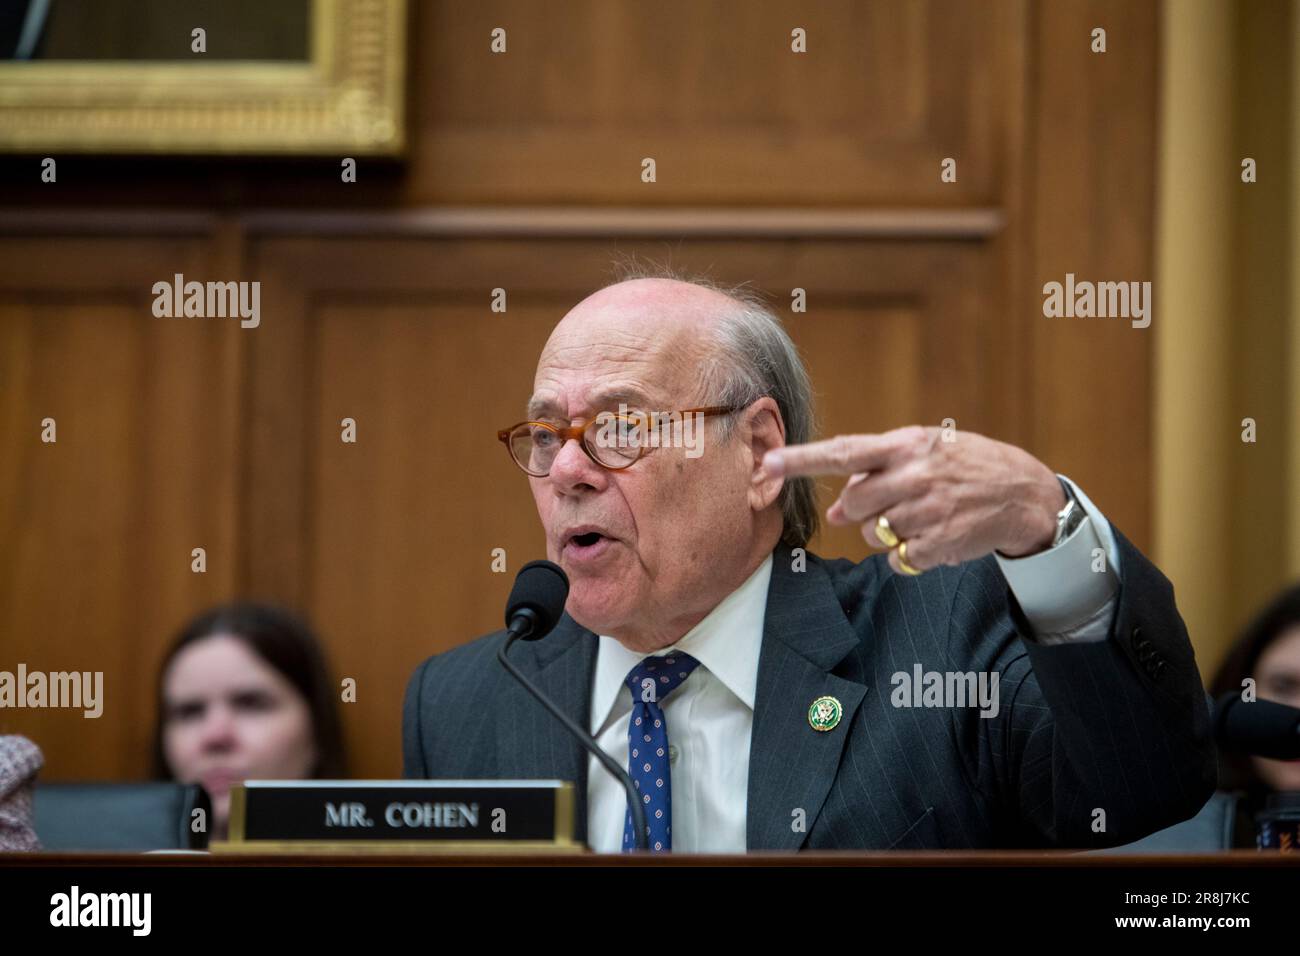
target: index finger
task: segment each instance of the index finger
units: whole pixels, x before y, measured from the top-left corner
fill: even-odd
[[[924,430],[917,428],[906,428],[880,434],[842,435],[820,441],[774,449],[765,456],[763,462],[764,469],[770,473],[784,476],[851,474],[882,469],[916,445],[919,438],[924,438]]]

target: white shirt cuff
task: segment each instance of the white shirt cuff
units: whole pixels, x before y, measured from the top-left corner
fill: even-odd
[[[1120,581],[1119,554],[1113,531],[1105,517],[1078,487],[1065,476],[1058,476],[1068,484],[1085,513],[1085,518],[1069,537],[1057,546],[1036,554],[1019,558],[1007,558],[995,552],[995,557],[1038,642],[1047,644],[1104,640],[1108,635]]]

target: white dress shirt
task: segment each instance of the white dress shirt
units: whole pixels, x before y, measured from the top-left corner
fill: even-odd
[[[662,703],[670,747],[673,851],[736,853],[745,852],[749,757],[759,659],[773,558],[770,554],[749,578],[676,643],[654,654],[687,653],[700,664]],[[1110,524],[1073,482],[1069,483],[1087,517],[1067,540],[1047,551],[1014,560],[996,556],[1005,577],[1040,643],[1103,640],[1108,635],[1119,583],[1119,553]],[[628,762],[628,728],[633,702],[624,678],[646,655],[627,649],[613,637],[601,635],[592,688],[591,731],[600,746],[624,767]],[[588,845],[597,852],[621,852],[627,810],[625,789],[593,758],[588,759]],[[1103,547],[1107,559],[1099,572],[1093,551]]]

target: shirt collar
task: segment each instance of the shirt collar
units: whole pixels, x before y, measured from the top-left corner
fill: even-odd
[[[657,657],[680,651],[689,654],[721,681],[727,689],[752,710],[756,691],[757,671],[773,557],[770,553],[744,583],[715,606],[713,610],[675,644],[654,653]],[[629,673],[646,655],[628,649],[612,636],[600,635],[592,707],[592,730],[595,734],[606,722]]]

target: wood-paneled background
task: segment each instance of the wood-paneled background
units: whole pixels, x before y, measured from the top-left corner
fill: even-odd
[[[413,3],[409,91],[412,150],[404,165],[362,161],[357,184],[341,184],[338,161],[58,158],[58,183],[39,183],[39,157],[7,157],[0,169],[0,669],[104,670],[105,716],[89,721],[70,711],[0,711],[0,732],[27,733],[47,752],[46,779],[133,778],[146,773],[156,665],[174,630],[205,605],[239,595],[279,601],[308,615],[325,639],[336,675],[358,680],[358,701],[342,706],[354,773],[371,778],[400,775],[400,703],[407,675],[422,658],[497,627],[514,569],[543,550],[530,495],[494,435],[520,413],[541,343],[566,310],[607,279],[612,257],[631,251],[772,292],[815,376],[824,435],[944,420],[1023,445],[1082,485],[1118,527],[1143,547],[1151,540],[1151,334],[1121,321],[1044,319],[1041,285],[1064,276],[1132,281],[1151,277],[1159,10],[1154,2],[663,2]],[[180,272],[188,279],[261,281],[261,327],[242,330],[236,320],[153,318],[151,285]],[[819,553],[863,555],[862,540],[839,529],[814,544]],[[508,54],[489,54],[489,31],[508,29]],[[507,548],[510,575],[490,573],[494,547]],[[790,30],[806,28],[809,53],[790,53]],[[1089,32],[1106,27],[1109,52],[1091,54]],[[789,314],[792,288],[807,289],[808,312]],[[489,311],[492,288],[508,290],[508,313]],[[358,421],[358,443],[339,442],[343,417]],[[57,419],[58,443],[40,442],[42,418]],[[944,157],[958,160],[957,183],[939,181]],[[193,547],[207,549],[207,573],[190,572]],[[641,182],[641,159],[655,157],[658,182]]]

